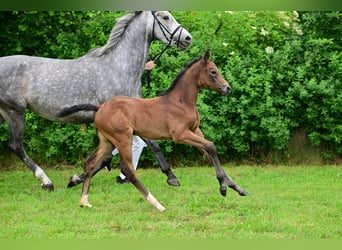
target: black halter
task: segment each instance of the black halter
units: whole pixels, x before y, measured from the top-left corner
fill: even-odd
[[[172,32],[169,31],[168,28],[163,25],[159,20],[155,14],[156,11],[151,11],[152,14],[154,18],[152,33],[153,37],[152,41],[154,39],[154,35],[155,23],[156,21],[158,25],[164,36],[168,42],[164,49],[157,55],[151,59],[154,60],[158,60],[161,56],[167,49],[171,45],[173,37],[177,32],[180,28],[180,31],[177,42],[177,47],[179,46],[180,42],[181,35],[183,30],[183,27],[180,25]],[[168,37],[166,33],[168,33],[169,37]]]
[[[167,49],[171,46],[172,40],[177,31],[180,30],[180,32],[177,41],[177,47],[179,47],[181,35],[183,30],[183,27],[180,25],[172,32],[169,31],[168,28],[163,25],[160,21],[155,14],[156,11],[151,11],[152,14],[154,18],[153,24],[152,35],[152,41],[154,38],[155,23],[157,22],[158,25],[164,36],[168,42],[162,51],[151,59],[153,61],[155,61],[159,59]],[[151,88],[150,84],[151,80],[151,71],[147,71],[146,76],[148,88],[148,95],[150,94],[150,90]],[[169,37],[167,35],[168,33]]]

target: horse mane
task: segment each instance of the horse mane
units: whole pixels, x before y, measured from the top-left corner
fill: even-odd
[[[200,58],[195,59],[187,64],[181,72],[179,72],[168,89],[167,89],[163,92],[159,94],[159,96],[163,96],[166,95],[172,91],[181,78],[189,68],[200,60],[202,59],[202,57],[198,57]]]
[[[108,40],[106,44],[102,47],[96,48],[91,50],[88,54],[88,55],[95,56],[99,57],[108,53],[112,50],[115,49],[119,42],[122,36],[128,27],[135,18],[137,16],[143,12],[141,11],[135,11],[134,13],[130,13],[123,16],[117,19],[115,24],[111,32]]]

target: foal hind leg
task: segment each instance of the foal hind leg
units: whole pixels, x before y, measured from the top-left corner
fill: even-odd
[[[173,173],[168,163],[165,159],[163,155],[157,142],[157,141],[149,139],[143,138],[143,139],[151,150],[157,159],[159,163],[161,170],[167,177],[167,182],[169,185],[176,186],[180,186],[180,183],[179,183],[177,178]]]
[[[25,124],[25,116],[24,111],[22,112],[12,110],[3,114],[3,118],[5,119],[8,124],[9,128],[9,146],[12,152],[20,158],[27,166],[33,173],[37,179],[39,179],[42,183],[42,188],[46,190],[53,191],[54,189],[53,183],[51,181],[45,173],[27,154],[24,149],[23,143],[23,139]]]
[[[118,149],[120,156],[121,161],[120,162],[120,167],[121,171],[142,194],[147,201],[156,208],[160,211],[164,211],[166,209],[159,202],[147,189],[140,181],[137,176],[132,163],[132,157],[131,144],[128,143],[124,145],[118,145]]]
[[[110,165],[112,158],[112,154],[110,153],[95,169],[92,174],[92,177],[96,175],[100,170],[107,166],[109,169],[110,171]],[[84,173],[82,173],[82,174],[78,176],[76,175],[71,176],[69,182],[67,186],[69,188],[73,187],[83,182],[84,180]]]
[[[117,147],[120,157],[120,167],[121,171],[142,194],[147,201],[156,208],[160,211],[164,211],[165,209],[158,201],[146,188],[140,181],[137,177],[132,161],[132,137],[133,129],[125,127],[128,129],[122,129],[117,132],[112,133],[108,138]],[[125,126],[120,126],[123,127]]]
[[[84,173],[82,174],[84,177],[81,197],[80,199],[80,203],[79,203],[81,207],[85,206],[92,207],[88,200],[88,196],[90,188],[90,182],[95,170],[96,166],[99,166],[99,162],[100,164],[105,158],[114,148],[113,144],[109,141],[103,136],[99,133],[98,132],[99,140],[99,144],[96,150],[85,160],[84,165]]]

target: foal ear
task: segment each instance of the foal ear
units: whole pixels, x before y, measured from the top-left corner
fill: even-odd
[[[208,49],[205,53],[202,59],[203,62],[206,63],[207,63],[208,59],[209,61],[210,55],[210,49]]]

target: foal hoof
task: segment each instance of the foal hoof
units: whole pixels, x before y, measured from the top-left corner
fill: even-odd
[[[43,189],[51,192],[54,191],[54,187],[52,183],[48,183],[50,184],[42,184],[42,187]]]
[[[82,182],[78,176],[74,175],[75,176],[70,177],[69,184],[68,182],[67,188],[70,188],[75,186],[81,183]]]
[[[92,208],[92,205],[89,203],[85,204],[80,204],[80,206],[81,208],[86,207]]]
[[[239,195],[242,196],[248,196],[249,195],[248,192],[247,192],[243,190],[239,192]]]
[[[226,193],[227,189],[225,188],[220,188],[220,191],[221,195],[225,197],[226,195]]]
[[[168,178],[167,181],[168,184],[172,186],[180,186],[180,184],[177,179],[178,178]]]
[[[87,207],[91,208],[92,206],[88,200],[87,196],[83,197],[81,197],[79,204],[81,208],[86,207]]]
[[[233,185],[228,185],[228,187],[234,190],[241,196],[248,196],[248,192],[247,192],[237,185],[235,184]]]

